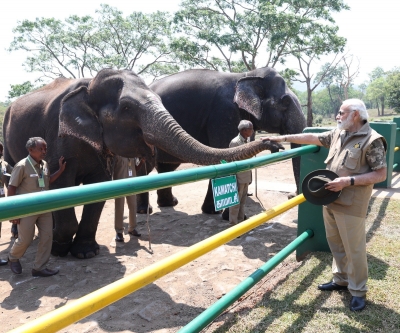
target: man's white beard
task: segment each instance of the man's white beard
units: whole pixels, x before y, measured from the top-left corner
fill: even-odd
[[[348,116],[348,118],[344,121],[340,121],[342,122],[337,121],[337,128],[340,130],[348,130],[353,124],[353,123],[352,119]]]

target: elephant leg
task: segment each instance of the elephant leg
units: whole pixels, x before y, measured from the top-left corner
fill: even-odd
[[[202,206],[201,208],[203,213],[210,214],[219,214],[222,212],[221,210],[217,211],[215,210],[213,194],[212,190],[211,179],[209,182],[207,193]]]
[[[165,207],[174,206],[178,204],[178,202],[177,198],[173,196],[172,192],[172,188],[170,187],[171,188],[166,188],[158,190],[157,191],[158,198],[157,200],[157,204],[161,207]],[[157,165],[157,169],[158,173],[170,172],[176,170],[179,166],[181,164],[163,163],[158,163]]]
[[[223,211],[222,215],[222,219],[228,221],[229,221],[229,208],[225,208]]]
[[[99,246],[95,239],[96,234],[99,221],[102,210],[104,206],[105,202],[99,202],[97,203],[89,204],[84,206],[81,220],[79,224],[78,230],[75,237],[70,250],[71,254],[76,257],[80,259],[86,259],[91,258],[99,254]]]
[[[153,213],[153,209],[149,202],[149,192],[145,192],[136,195],[137,205],[137,213],[140,214],[147,214],[147,210],[149,207],[149,214],[151,214]]]
[[[67,255],[71,249],[73,238],[78,229],[78,222],[76,217],[74,208],[63,209],[63,210],[56,211],[52,212],[54,224],[52,249],[51,251],[52,255],[62,257]]]

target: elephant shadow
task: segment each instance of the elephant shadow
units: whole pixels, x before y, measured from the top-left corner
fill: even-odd
[[[8,267],[8,273],[3,273],[0,281],[8,282],[12,288],[10,294],[3,299],[1,306],[2,308],[7,310],[18,309],[25,312],[32,312],[37,310],[41,307],[48,307],[49,310],[60,307],[72,300],[77,299],[89,293],[115,281],[118,277],[122,277],[122,265],[117,258],[110,255],[106,246],[101,246],[101,253],[89,262],[78,259],[70,255],[63,257],[57,257],[51,256],[47,267],[60,269],[60,271],[57,275],[47,278],[31,277],[31,268],[36,254],[38,239],[37,237],[20,260],[23,270],[21,275],[14,275]],[[105,265],[108,269],[103,269]]]
[[[107,307],[89,316],[81,321],[82,323],[95,321],[103,329],[108,332],[130,331],[138,333],[152,332],[186,325],[193,318],[203,312],[206,308],[187,305],[183,299],[182,302],[172,300],[171,294],[175,298],[179,298],[179,285],[172,284],[164,290],[156,284],[152,283],[129,295]]]
[[[150,241],[154,244],[169,244],[175,246],[189,247],[225,230],[230,227],[229,222],[222,219],[222,214],[208,214],[200,213],[190,214],[178,210],[176,207],[159,207],[159,211],[152,214],[149,219],[149,227],[147,224],[147,215],[138,215],[138,227],[141,231],[142,235],[141,240]],[[294,225],[290,216],[283,216],[283,218],[277,217],[238,238],[231,241],[226,244],[228,246],[241,246],[243,254],[250,259],[259,259],[263,261],[269,260],[271,256],[289,243],[296,237],[297,229],[297,225]],[[249,217],[256,215],[264,211],[259,202],[249,197],[246,204],[246,212]],[[281,221],[287,220],[290,223],[282,223]],[[150,238],[147,231],[150,227]],[[129,225],[125,223],[125,229]]]

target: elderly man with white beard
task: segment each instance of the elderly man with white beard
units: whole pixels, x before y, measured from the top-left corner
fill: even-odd
[[[302,144],[312,144],[325,147],[329,149],[328,157],[325,161],[328,170],[335,172],[339,177],[326,184],[325,188],[333,192],[343,191],[338,199],[322,208],[327,240],[333,256],[332,271],[334,279],[330,282],[318,285],[318,289],[324,291],[333,291],[348,290],[351,294],[350,311],[360,311],[365,308],[365,298],[367,290],[368,268],[366,250],[365,219],[369,201],[374,184],[385,180],[387,171],[386,158],[386,152],[387,144],[384,138],[371,128],[368,122],[368,113],[364,103],[358,99],[349,99],[344,101],[336,117],[337,123],[337,128],[323,133],[308,133],[270,137],[263,137],[264,140]]]

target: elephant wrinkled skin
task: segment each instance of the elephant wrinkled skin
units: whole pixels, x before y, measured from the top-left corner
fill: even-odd
[[[59,156],[64,156],[67,163],[66,171],[52,185],[52,189],[100,182],[110,180],[109,168],[113,154],[128,157],[143,157],[152,162],[153,145],[181,159],[188,156],[193,163],[206,165],[218,163],[222,159],[230,161],[248,158],[265,149],[279,149],[276,145],[269,142],[260,142],[244,149],[216,149],[205,146],[195,140],[182,129],[166,110],[158,96],[133,72],[103,69],[92,79],[57,79],[50,84],[18,99],[10,105],[5,114],[3,129],[6,150],[4,156],[6,161],[13,165],[26,156],[25,144],[30,137],[39,136],[45,139],[48,145],[47,161],[51,170],[56,170]],[[54,255],[66,256],[69,252],[79,258],[90,258],[99,253],[99,246],[95,239],[98,223],[104,202],[84,205],[81,220],[79,224],[73,208],[53,212],[55,226],[52,251]]]
[[[169,76],[153,83],[150,88],[160,96],[165,107],[179,124],[192,136],[205,145],[217,148],[227,148],[230,142],[238,133],[237,127],[240,121],[244,119],[249,120],[254,124],[254,130],[263,130],[271,133],[290,134],[301,133],[306,126],[306,122],[298,98],[287,86],[282,77],[272,68],[262,68],[244,73],[225,73],[209,70],[190,70]],[[158,172],[166,172],[175,170],[181,162],[189,162],[189,156],[179,160],[164,151],[158,149],[156,167]],[[178,201],[172,194],[171,188],[158,190],[158,205],[163,206],[175,206]],[[211,187],[211,183],[201,210],[206,213],[217,213],[214,208]],[[138,194],[138,212],[144,212],[148,203],[148,194]],[[300,158],[294,158],[293,163],[293,168],[297,185],[299,180],[300,168]],[[299,146],[295,144],[291,144],[292,149]]]

